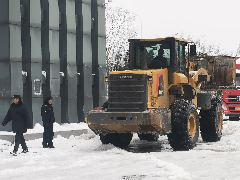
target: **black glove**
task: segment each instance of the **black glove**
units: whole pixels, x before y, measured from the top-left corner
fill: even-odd
[[[2,123],[1,125],[4,126],[6,125]]]

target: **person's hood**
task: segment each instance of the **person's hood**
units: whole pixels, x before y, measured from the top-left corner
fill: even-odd
[[[46,105],[50,104],[48,102],[51,98],[52,100],[52,97],[46,97],[44,101],[44,104]]]

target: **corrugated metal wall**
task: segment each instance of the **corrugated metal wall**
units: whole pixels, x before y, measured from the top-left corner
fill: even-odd
[[[106,87],[102,82],[106,73],[105,54],[105,43],[106,39],[105,30],[105,13],[104,0],[0,0],[0,110],[0,119],[3,120],[12,101],[11,96],[15,94],[20,94],[23,98],[23,102],[27,106],[33,120],[33,124],[41,122],[40,108],[44,98],[50,95],[53,97],[53,105],[57,123],[75,123],[84,121],[87,111],[97,106],[101,106],[106,100]],[[0,127],[0,130],[11,130],[11,123],[5,127]]]

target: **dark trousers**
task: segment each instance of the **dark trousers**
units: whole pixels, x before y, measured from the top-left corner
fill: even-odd
[[[44,124],[43,140],[43,146],[48,146],[46,145],[51,146],[53,145],[52,139],[53,141],[53,123],[47,123],[49,124]]]
[[[23,133],[16,133],[15,138],[15,142],[14,151],[18,151],[19,145],[20,143],[21,145],[23,150],[27,150],[28,149],[26,144],[25,141],[24,136],[23,138]]]

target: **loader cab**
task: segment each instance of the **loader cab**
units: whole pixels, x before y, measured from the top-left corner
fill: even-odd
[[[186,71],[185,47],[187,45],[187,41],[183,39],[173,38],[175,37],[170,37],[170,38],[146,39],[133,39],[129,40],[130,44],[130,48],[129,52],[130,58],[130,70],[137,69],[145,70],[152,69],[157,69],[168,68],[170,72],[176,72],[185,73]]]

